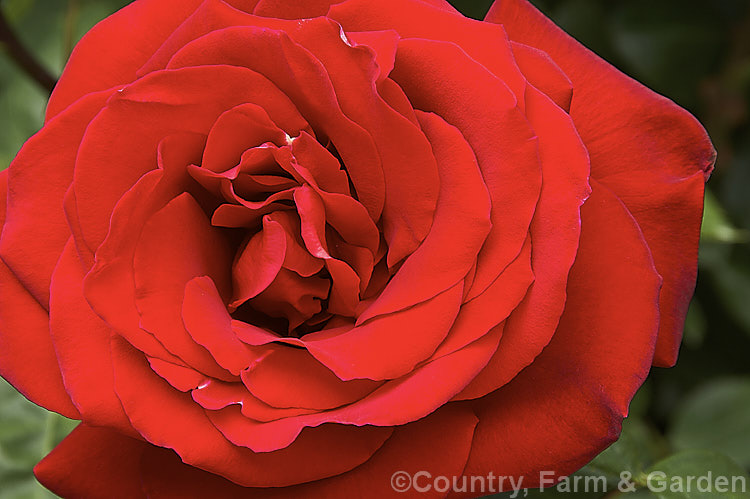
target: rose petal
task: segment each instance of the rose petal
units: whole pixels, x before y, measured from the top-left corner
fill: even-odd
[[[526,477],[525,486],[536,487],[539,480],[538,470],[553,470],[559,475],[566,475],[578,469],[617,438],[631,398],[648,373],[653,352],[658,321],[658,296],[660,279],[654,268],[650,254],[637,225],[622,204],[609,190],[592,181],[593,193],[581,210],[583,226],[578,256],[570,274],[566,310],[551,342],[538,358],[507,385],[472,404],[480,420],[465,475],[484,475],[490,470],[497,474]]]
[[[247,149],[258,146],[267,142],[273,142],[280,146],[286,143],[287,134],[274,123],[263,108],[253,103],[244,103],[224,112],[211,127],[201,163],[201,167],[214,172],[220,172],[228,170],[238,164],[242,155]],[[293,132],[295,136],[302,130],[307,127],[307,123],[299,116],[299,122],[286,132]]]
[[[651,249],[657,269],[664,279],[660,300],[660,326],[655,365],[668,366],[675,362],[687,308],[695,285],[697,248],[702,207],[703,187],[698,179],[710,175],[715,158],[715,152],[705,131],[694,117],[667,99],[656,94],[620,72],[581,45],[547,19],[525,0],[503,0],[494,4],[486,18],[489,22],[502,23],[512,39],[546,51],[574,83],[575,92],[570,113],[591,157],[592,176],[614,191],[635,216]]]
[[[350,0],[331,7],[328,16],[341,23],[346,31],[367,31],[389,29],[395,30],[403,38],[418,38],[426,40],[443,41],[454,43],[493,74],[501,77],[510,90],[521,100],[527,82],[516,65],[507,36],[501,27],[471,19],[446,10],[438,6],[426,6],[422,0],[380,0],[376,2],[369,0]],[[523,110],[523,101],[518,104]]]
[[[264,402],[277,408],[305,408],[323,410],[331,409],[352,403],[363,398],[382,384],[369,380],[343,381],[314,358],[306,350],[282,344],[273,344],[263,348],[262,353],[242,374],[242,381],[251,393]]]
[[[264,108],[274,122],[282,129],[293,131],[300,122],[299,114],[292,103],[266,78],[244,68],[223,66],[182,69],[153,73],[128,86],[109,100],[106,106],[89,125],[77,156],[73,183],[76,195],[79,219],[86,241],[91,248],[97,248],[106,237],[112,211],[119,199],[147,172],[157,168],[157,145],[164,137],[180,131],[201,134],[205,134],[224,111],[244,102],[253,102]],[[121,132],[122,123],[139,123],[139,127],[130,127],[126,133]],[[107,179],[106,183],[101,181],[103,174]]]
[[[225,64],[248,67],[268,77],[294,102],[302,114],[316,131],[329,138],[342,158],[357,193],[357,198],[367,209],[373,221],[379,219],[383,209],[385,185],[383,170],[378,152],[368,131],[344,114],[325,68],[309,52],[293,42],[286,34],[258,27],[241,27],[235,26],[212,32],[185,45],[170,59],[168,67],[173,68],[198,65]],[[262,22],[263,18],[243,17],[229,20],[226,25]],[[247,47],[242,51],[232,50],[237,46]],[[267,21],[275,27],[279,20]],[[279,60],[280,54],[285,59],[282,65]]]
[[[525,298],[509,317],[500,347],[484,372],[473,381],[461,396],[468,398],[482,396],[509,381],[538,355],[551,339],[565,304],[565,292],[569,270],[576,256],[580,231],[580,207],[590,192],[588,181],[589,165],[587,153],[569,117],[547,97],[530,85],[526,97],[527,114],[539,137],[540,158],[543,170],[543,184],[540,198],[530,230],[532,247],[532,264],[535,280]]]
[[[409,39],[400,41],[393,78],[402,86],[416,108],[437,114],[461,131],[475,154],[492,201],[491,219],[492,229],[479,255],[476,274],[468,299],[472,298],[483,292],[518,254],[524,243],[539,195],[541,180],[537,141],[533,131],[518,106],[518,101],[503,82],[469,57],[454,44],[429,40]],[[488,141],[487,136],[503,137],[503,141]]]
[[[413,476],[419,471],[425,471],[433,477],[442,476],[460,476],[468,455],[477,418],[464,407],[448,407],[426,418],[395,429],[393,435],[371,459],[349,472],[329,478],[282,489],[277,488],[247,489],[216,476],[186,465],[171,452],[159,450],[149,453],[143,464],[143,487],[151,497],[179,497],[189,499],[211,496],[233,499],[252,497],[266,498],[305,497],[347,498],[360,497],[365,493],[372,497],[390,497],[393,493],[391,478],[395,470],[403,470]],[[420,494],[420,497],[434,497],[429,494]]]
[[[64,387],[53,346],[49,336],[49,318],[46,311],[23,286],[1,259],[0,261],[0,375],[33,402],[70,418],[80,418],[78,411],[71,401]],[[8,170],[0,171],[0,222],[5,223]]]
[[[471,268],[490,230],[490,200],[474,155],[460,132],[436,115],[419,112],[417,114],[424,132],[431,144],[437,161],[440,178],[440,191],[434,220],[428,235],[420,246],[404,263],[393,277],[381,295],[357,318],[360,324],[370,318],[400,310],[430,298],[452,286],[463,279]]]
[[[83,296],[83,282],[84,274],[71,237],[67,243],[53,274],[51,288],[49,330],[66,389],[86,424],[113,428],[125,433],[134,433],[114,392],[110,351],[110,341],[111,329],[93,312]]]
[[[261,422],[268,422],[282,418],[314,413],[315,409],[287,408],[273,407],[265,403],[250,393],[242,383],[228,383],[212,380],[202,384],[191,392],[193,399],[205,409],[218,410],[235,404],[240,406],[240,411],[244,417]]]
[[[204,375],[186,366],[175,364],[154,358],[148,358],[149,365],[153,371],[175,388],[184,392],[190,391],[210,382]]]
[[[458,313],[463,292],[463,284],[459,283],[430,299],[405,310],[386,315],[381,315],[355,327],[348,326],[307,334],[303,342],[311,354],[343,380],[360,379],[380,380],[397,378],[411,371],[415,365],[429,357],[446,336]]]
[[[516,42],[511,42],[514,57],[520,69],[529,83],[544,93],[560,107],[567,112],[569,112],[574,89],[573,85],[568,77],[551,58],[548,54],[536,48]]]
[[[390,428],[359,428],[358,438],[326,439],[306,432],[290,446],[275,452],[260,454],[231,444],[211,424],[202,408],[193,401],[190,396],[175,390],[153,373],[141,354],[117,337],[113,337],[115,386],[126,413],[137,430],[152,444],[174,448],[184,462],[230,479],[243,486],[279,487],[341,474],[367,461],[392,433]]]
[[[232,258],[231,249],[225,235],[218,229],[213,227],[193,197],[186,193],[181,194],[152,216],[145,224],[134,254],[135,301],[140,315],[141,327],[152,334],[171,352],[182,359],[185,363],[210,376],[226,379],[229,374],[219,367],[209,353],[189,336],[182,322],[182,304],[186,285],[193,277],[210,276],[225,296],[229,294],[230,278],[227,264]]]
[[[467,345],[488,333],[496,326],[502,323],[515,309],[527,293],[530,286],[534,280],[534,276],[531,266],[531,242],[530,237],[519,255],[487,289],[484,293],[463,305],[446,339],[433,354],[432,358],[438,358],[455,351]]]
[[[329,19],[320,18],[304,23],[293,35],[295,40],[313,53],[323,64],[330,78],[343,111],[370,132],[380,155],[385,178],[386,194],[383,216],[383,232],[388,244],[388,265],[392,266],[413,252],[426,236],[431,225],[439,191],[439,177],[436,163],[428,141],[417,127],[385,103],[377,92],[375,87],[378,71],[375,58],[371,50],[364,47],[354,47],[341,37],[341,27]],[[418,191],[421,195],[413,196]]]
[[[232,329],[231,318],[213,280],[209,276],[194,277],[185,287],[182,308],[182,318],[186,329],[192,340],[206,348],[219,365],[238,377],[241,371],[249,366],[255,357],[253,351],[237,339]]]
[[[38,464],[34,467],[34,473],[39,481],[47,488],[61,497],[105,497],[115,499],[134,499],[147,497],[141,488],[140,471],[141,455],[149,445],[141,440],[130,438],[108,428],[101,428],[80,424]]]
[[[48,310],[50,279],[56,263],[71,233],[62,208],[65,194],[73,178],[73,171],[78,147],[89,123],[101,108],[112,91],[104,91],[88,95],[70,107],[67,111],[45,125],[43,129],[26,142],[8,169],[7,216],[0,240],[0,256],[17,277],[44,308]],[[44,225],[44,230],[39,230],[40,223]]]
[[[266,215],[263,219],[263,226],[261,230],[252,236],[245,247],[241,249],[232,266],[233,296],[230,307],[235,309],[248,300],[258,295],[270,285],[277,276],[285,260],[287,244],[287,236],[283,226]]]
[[[150,356],[180,364],[180,360],[170,354],[154,336],[140,328],[140,318],[135,302],[133,263],[135,249],[146,220],[180,193],[189,190],[192,182],[183,166],[199,157],[205,143],[205,136],[190,134],[175,134],[167,137],[161,141],[158,147],[157,161],[159,168],[145,175],[119,200],[110,220],[110,229],[106,239],[96,251],[96,262],[84,280],[84,293],[93,310],[118,333],[139,349]]]
[[[369,428],[373,425],[388,427],[405,424],[423,418],[442,406],[480,371],[497,347],[503,329],[501,325],[477,341],[458,351],[427,363],[400,379],[387,382],[360,400],[340,408],[315,414],[293,416],[263,423],[242,418],[236,408],[230,408],[217,412],[209,412],[208,416],[225,435],[238,445],[247,446],[258,451],[279,448],[295,440],[303,429],[333,422]]]
[[[400,37],[396,31],[392,30],[386,30],[376,31],[368,30],[370,31],[347,32],[343,35],[355,46],[362,45],[369,47],[373,52],[378,69],[378,74],[376,80],[376,85],[380,91],[380,86],[385,80],[393,69],[395,62],[395,58],[398,42]]]
[[[290,2],[287,0],[260,0],[254,10],[253,14],[270,18],[289,19],[303,19],[324,16],[328,11],[331,5],[341,2],[345,0],[307,0],[304,2]]]
[[[46,122],[83,96],[118,85],[124,85],[134,80],[136,76],[135,72],[180,23],[199,5],[200,0],[142,0],[131,4],[100,22],[85,34],[73,50],[63,72],[54,89],[47,107]],[[107,58],[102,57],[102,47],[107,47]],[[140,22],[139,19],[150,19],[149,23]]]

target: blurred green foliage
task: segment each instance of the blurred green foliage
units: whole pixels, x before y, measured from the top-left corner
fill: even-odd
[[[624,423],[621,439],[577,473],[581,475],[607,476],[610,497],[750,497],[750,495],[654,493],[646,491],[646,475],[654,469],[670,475],[743,474],[750,466],[750,219],[750,0],[531,0],[538,7],[576,38],[625,72],[692,111],[706,126],[719,153],[716,171],[708,184],[696,296],[689,311],[684,344],[677,367],[670,369],[655,369],[631,406],[631,415]],[[37,498],[50,496],[34,480],[30,468],[72,428],[73,422],[32,405],[0,379],[0,499]],[[0,0],[1,9],[26,47],[56,76],[60,73],[73,45],[95,22],[129,2],[125,0]],[[0,169],[5,168],[25,140],[41,126],[47,94],[16,67],[4,52],[0,56]],[[468,16],[482,19],[492,0],[452,0],[453,4]],[[631,473],[636,492],[621,494],[617,488],[622,470]],[[563,497],[599,497],[603,494],[563,494],[551,489],[528,496]]]

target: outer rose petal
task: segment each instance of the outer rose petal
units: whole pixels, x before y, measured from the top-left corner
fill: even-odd
[[[669,366],[675,363],[687,309],[695,283],[699,226],[702,212],[703,184],[698,179],[710,175],[715,157],[715,152],[704,129],[688,112],[621,73],[570,37],[525,0],[497,0],[485,20],[503,24],[511,39],[546,51],[571,79],[574,90],[570,113],[591,157],[592,176],[614,191],[631,211],[639,224],[653,255],[655,266],[665,281],[660,296],[660,326],[654,365]]]
[[[53,92],[47,107],[46,121],[51,120],[54,116],[84,95],[120,84],[124,85],[134,80],[136,71],[164,41],[175,28],[200,4],[200,0],[142,0],[132,3],[99,23],[86,34],[76,46]],[[102,53],[102,47],[106,47],[106,53]],[[140,22],[146,18],[150,22]]]
[[[631,398],[648,374],[658,320],[658,297],[660,279],[653,266],[649,251],[636,224],[622,204],[609,190],[594,182],[592,195],[581,209],[582,229],[579,253],[570,275],[566,308],[554,338],[534,363],[499,390],[472,403],[480,419],[465,475],[484,475],[489,471],[508,476],[527,476],[524,485],[533,487],[538,483],[538,470],[554,470],[560,475],[572,473],[617,438]]]
[[[446,407],[426,418],[397,428],[393,435],[370,460],[349,472],[330,478],[286,488],[243,488],[221,478],[183,464],[174,454],[161,450],[147,453],[143,462],[142,475],[144,490],[155,499],[177,498],[184,499],[201,499],[207,497],[220,497],[228,499],[322,497],[334,499],[356,497],[377,499],[393,496],[394,492],[391,486],[391,476],[397,471],[405,471],[413,475],[418,471],[427,471],[433,476],[460,476],[465,463],[477,419],[465,405]],[[434,492],[417,495],[428,498],[442,496]],[[400,494],[404,497],[413,497],[407,494]]]
[[[80,418],[80,414],[73,405],[63,385],[54,350],[49,336],[48,317],[47,313],[22,285],[1,259],[0,261],[0,375],[14,385],[18,390],[35,403],[71,418]],[[0,224],[5,223],[8,169],[0,172]]]
[[[0,255],[22,283],[44,308],[48,310],[50,279],[58,258],[71,233],[63,209],[65,195],[73,178],[75,161],[79,146],[88,124],[101,108],[111,92],[105,91],[87,95],[54,120],[50,121],[36,134],[26,142],[6,172],[8,185],[7,220],[2,229],[2,238],[0,242]]]
[[[61,497],[80,498],[136,499],[146,497],[141,487],[140,470],[141,455],[148,446],[145,442],[127,437],[109,429],[88,426],[81,424],[75,429],[48,455],[33,469],[38,480],[46,487]]]

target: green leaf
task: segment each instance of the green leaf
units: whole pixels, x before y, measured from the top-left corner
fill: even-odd
[[[750,241],[750,232],[734,227],[728,218],[726,213],[715,196],[710,190],[706,190],[704,205],[704,209],[703,220],[701,230],[701,237],[703,241],[708,242],[733,243],[742,243]]]
[[[715,260],[708,269],[713,282],[724,306],[746,333],[750,335],[750,309],[747,298],[750,294],[750,268],[740,263],[732,264],[727,260],[723,261]]]
[[[703,309],[700,303],[697,299],[693,299],[690,304],[687,314],[683,340],[685,345],[695,349],[699,348],[704,342],[708,329],[707,320]]]
[[[624,420],[622,432],[619,439],[584,468],[593,472],[604,473],[611,477],[619,479],[620,475],[624,470],[634,475],[639,474],[651,464],[665,454],[666,447],[660,435],[640,419],[629,417]]]
[[[4,380],[0,377],[0,453],[0,499],[38,499],[56,497],[38,484],[32,472],[33,466],[59,443],[78,423],[48,411],[28,401]]]
[[[692,393],[677,410],[668,437],[670,443],[678,450],[699,448],[711,450],[725,454],[744,467],[750,467],[750,377],[740,379],[721,379],[705,384]]]
[[[747,489],[750,478],[744,470],[729,458],[721,454],[708,451],[686,451],[669,457],[655,464],[639,481],[660,499],[697,499],[701,498],[732,499],[748,499]]]

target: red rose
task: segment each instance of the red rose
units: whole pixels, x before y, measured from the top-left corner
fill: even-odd
[[[442,0],[225,0],[139,0],[99,24],[77,46],[50,100],[45,124],[0,177],[6,201],[1,242],[0,372],[30,400],[83,423],[35,468],[41,483],[68,497],[382,497],[393,493],[391,477],[397,470],[443,476],[511,475],[534,487],[542,470],[572,473],[617,438],[629,402],[652,365],[673,365],[694,283],[704,181],[711,170],[715,153],[703,129],[687,112],[623,75],[567,36],[524,0],[498,0],[483,23],[464,18]]]

